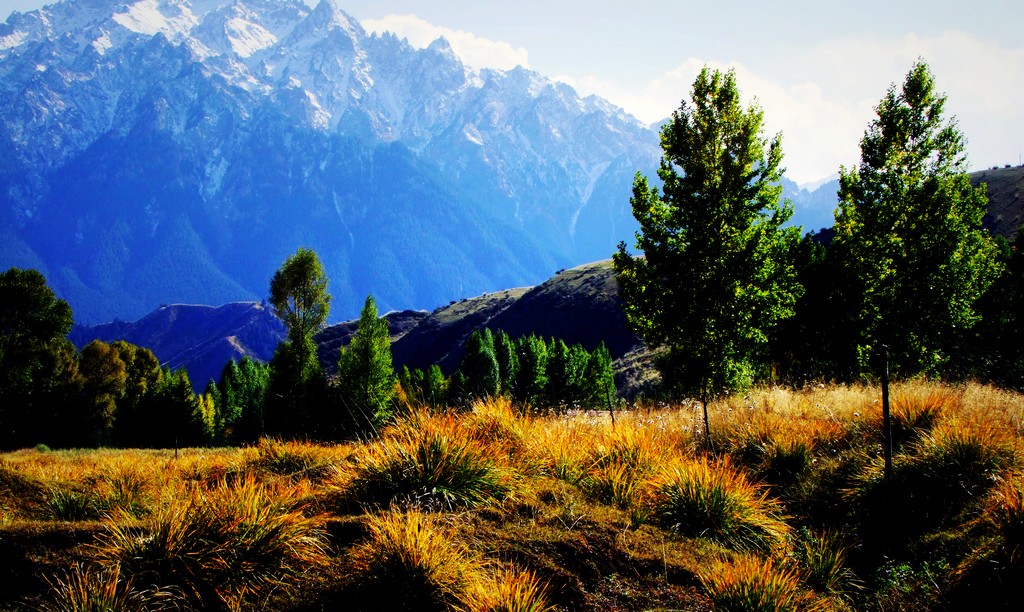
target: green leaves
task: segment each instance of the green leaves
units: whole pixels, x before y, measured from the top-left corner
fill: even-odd
[[[704,69],[694,84],[690,103],[684,102],[662,131],[663,160],[658,173],[663,185],[660,193],[640,174],[635,178],[631,203],[641,229],[636,236],[636,248],[644,253],[644,258],[633,258],[623,242],[613,257],[625,312],[632,327],[652,346],[667,346],[671,355],[663,361],[663,382],[683,392],[696,392],[703,397],[717,395],[742,380],[755,351],[767,341],[767,331],[779,320],[791,315],[799,290],[790,255],[798,240],[798,230],[780,228],[793,212],[790,204],[779,204],[782,153],[780,137],[767,140],[762,135],[763,112],[756,106],[743,108],[733,74]]]
[[[310,337],[324,326],[328,315],[331,297],[327,292],[327,277],[319,258],[314,251],[300,247],[295,254],[289,257],[272,278],[270,286],[270,302],[277,316],[283,320],[288,330],[290,339],[294,342],[306,337]]]
[[[844,252],[843,267],[856,286],[859,339],[857,347],[862,370],[881,344],[888,344],[895,374],[939,373],[962,332],[977,322],[974,303],[1000,273],[996,247],[979,225],[987,204],[984,186],[972,189],[966,170],[964,139],[953,121],[943,121],[942,113],[946,98],[934,90],[934,79],[926,63],[920,61],[910,70],[901,89],[891,86],[877,108],[877,116],[868,127],[861,142],[862,159],[859,168],[841,170],[839,207],[836,228],[836,245]]]
[[[389,333],[387,321],[379,317],[373,296],[368,296],[360,316],[356,333],[348,347],[342,350],[339,361],[339,383],[343,395],[351,410],[365,410],[372,418],[374,427],[390,421],[393,411],[393,402],[397,380],[393,367]]]

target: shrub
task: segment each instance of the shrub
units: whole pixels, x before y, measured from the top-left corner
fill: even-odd
[[[546,612],[554,609],[547,601],[544,584],[530,570],[517,570],[513,568],[505,568],[477,584],[476,588],[470,589],[462,599],[463,607],[469,612]]]
[[[804,579],[807,584],[819,592],[843,596],[854,590],[861,588],[861,583],[847,566],[848,548],[842,535],[834,532],[826,531],[818,534],[806,532],[797,550],[797,554],[804,567]]]
[[[351,554],[353,577],[367,603],[374,609],[389,610],[448,610],[456,606],[477,581],[478,567],[466,548],[453,540],[450,532],[441,527],[436,517],[414,511],[407,513],[389,511],[366,517],[369,538],[354,548]]]
[[[50,599],[42,604],[41,609],[45,612],[131,612],[139,610],[157,611],[178,609],[180,598],[175,592],[168,590],[139,590],[135,588],[131,579],[122,579],[119,566],[115,564],[108,568],[100,568],[75,564],[60,577],[47,580],[51,590]]]
[[[426,423],[420,428],[406,427],[370,445],[357,459],[353,477],[348,486],[348,494],[361,505],[387,507],[396,502],[429,508],[475,507],[504,499],[513,491],[510,471],[487,447],[454,427]]]
[[[178,586],[191,604],[205,608],[240,605],[246,596],[255,595],[285,583],[304,569],[326,561],[322,516],[307,517],[299,509],[293,508],[287,492],[273,494],[249,476],[234,485],[222,484],[213,491],[195,494],[184,503],[163,509],[137,527],[125,520],[113,521],[98,546],[99,558],[119,565],[128,575],[153,584]]]
[[[54,520],[73,522],[99,519],[103,514],[102,504],[94,496],[75,490],[64,488],[52,488],[47,495],[45,507],[50,518]]]
[[[777,612],[797,609],[803,599],[799,585],[798,575],[794,570],[777,567],[771,559],[761,559],[751,556],[743,556],[732,562],[703,568],[698,574],[699,580],[714,603],[716,610],[726,611],[761,612]]]
[[[663,527],[690,537],[704,537],[736,550],[772,551],[782,545],[791,528],[781,520],[777,503],[769,499],[765,490],[748,482],[746,478],[727,463],[714,465],[704,458],[697,461],[682,462],[669,470],[655,486],[652,514],[658,518]]]

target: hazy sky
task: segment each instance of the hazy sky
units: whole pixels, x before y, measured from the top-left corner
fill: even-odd
[[[735,68],[743,97],[759,99],[770,134],[781,130],[789,177],[803,183],[836,173],[840,164],[855,165],[859,159],[859,141],[876,105],[892,82],[900,83],[918,56],[931,64],[939,89],[948,94],[947,116],[955,115],[967,139],[972,169],[1020,162],[1024,146],[1024,19],[1019,0],[861,0],[841,3],[816,0],[693,2],[682,0],[516,0],[338,0],[338,4],[370,30],[390,29],[421,47],[443,34],[469,65],[508,68],[520,64],[573,85],[582,94],[598,93],[649,123],[668,116],[687,94],[702,65]],[[42,0],[0,0],[0,20],[13,10],[28,10],[49,2]]]

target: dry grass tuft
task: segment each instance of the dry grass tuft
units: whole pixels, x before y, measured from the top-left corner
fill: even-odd
[[[407,513],[388,511],[366,517],[368,538],[352,550],[350,556],[353,576],[368,607],[384,610],[448,610],[458,605],[475,586],[482,566],[467,548],[455,541],[451,532],[442,525],[436,516],[413,511]]]
[[[461,601],[463,608],[469,612],[547,612],[556,609],[547,602],[546,585],[531,571],[507,567],[491,573],[466,592]]]
[[[223,483],[212,491],[195,490],[183,503],[163,508],[138,525],[124,517],[115,517],[97,547],[97,556],[109,565],[117,564],[129,575],[147,583],[179,587],[190,602],[201,607],[240,605],[246,598],[283,585],[306,568],[327,563],[322,516],[307,516],[293,504],[294,495],[282,490],[272,491],[249,476],[233,484]]]
[[[715,464],[703,458],[695,461],[683,461],[670,468],[655,484],[655,491],[652,502],[653,514],[663,527],[690,537],[704,537],[733,549],[769,552],[776,551],[783,547],[791,529],[782,519],[778,503],[768,498],[766,490],[749,482],[744,475],[726,462]]]
[[[348,496],[364,507],[388,507],[395,504],[441,509],[480,506],[504,500],[515,490],[515,478],[502,449],[486,445],[467,433],[453,416],[425,417],[421,415],[414,421],[403,422],[357,453],[350,477],[342,486]]]
[[[780,567],[771,559],[763,559],[753,556],[744,555],[731,562],[706,567],[698,573],[698,578],[715,605],[715,610],[754,612],[778,612],[808,608],[806,598],[801,591],[798,573],[792,569]]]

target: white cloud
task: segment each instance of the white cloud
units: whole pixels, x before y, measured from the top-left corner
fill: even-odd
[[[366,31],[380,33],[388,31],[408,40],[411,45],[417,48],[425,48],[436,39],[443,37],[447,40],[458,57],[466,64],[475,68],[493,68],[507,70],[520,65],[526,67],[530,66],[527,50],[521,47],[515,47],[506,42],[479,37],[469,32],[434,25],[414,15],[396,15],[392,14],[379,19],[367,19],[361,22]]]
[[[972,169],[1017,162],[1024,145],[1024,105],[1019,104],[1024,92],[1024,48],[1008,49],[960,31],[950,31],[928,39],[911,34],[897,40],[845,39],[809,48],[792,57],[790,62],[769,71],[752,69],[738,61],[723,62],[690,57],[673,69],[647,83],[632,87],[593,76],[562,78],[584,94],[595,93],[626,109],[644,121],[653,122],[668,116],[689,93],[694,79],[704,65],[720,69],[734,69],[746,104],[756,97],[764,112],[767,134],[782,132],[787,174],[797,182],[809,182],[835,173],[841,163],[851,167],[859,162],[859,141],[874,115],[873,109],[891,83],[901,84],[907,72],[919,56],[927,61],[935,75],[937,88],[947,94],[946,117],[955,117],[968,142],[968,152]]]

